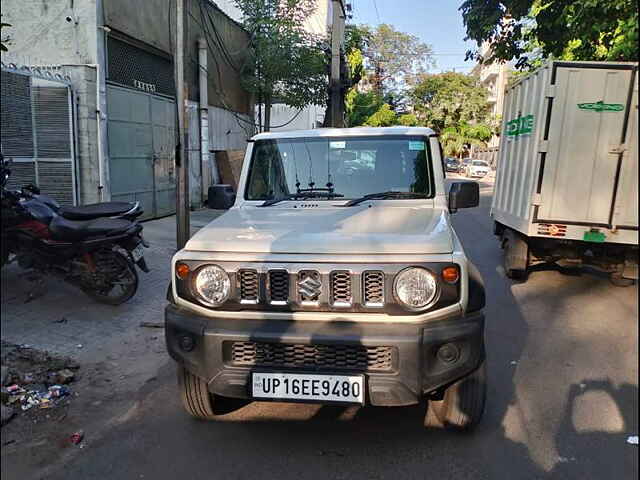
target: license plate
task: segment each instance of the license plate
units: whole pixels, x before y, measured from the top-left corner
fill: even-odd
[[[132,257],[134,261],[134,262],[138,262],[143,256],[143,248],[142,244],[140,244],[134,248],[131,252]]]
[[[257,399],[271,399],[317,401],[322,402],[337,402],[357,404],[364,404],[364,377],[360,375],[330,375],[308,374],[270,373],[254,372],[252,376],[252,396]]]

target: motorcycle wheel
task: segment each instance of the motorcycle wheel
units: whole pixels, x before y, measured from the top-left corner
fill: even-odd
[[[109,249],[109,251],[97,252],[95,256],[96,270],[98,274],[103,276],[100,282],[84,283],[83,290],[88,296],[101,303],[112,305],[119,305],[127,301],[134,296],[137,290],[139,281],[135,266],[130,259],[118,252]]]

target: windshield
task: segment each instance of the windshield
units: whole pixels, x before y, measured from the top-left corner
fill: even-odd
[[[481,166],[485,167],[489,165],[486,162],[482,161],[473,161],[472,164],[474,166]]]
[[[434,191],[427,139],[423,137],[404,136],[386,137],[342,137],[273,139],[256,141],[253,150],[245,198],[249,200],[270,200],[286,197],[301,191],[325,191],[327,200],[331,193],[340,194],[341,199],[355,199],[371,193],[391,191],[416,193],[431,198]]]

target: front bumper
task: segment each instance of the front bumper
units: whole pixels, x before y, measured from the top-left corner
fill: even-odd
[[[201,316],[170,303],[165,310],[165,330],[167,349],[172,358],[192,373],[206,381],[210,392],[222,396],[238,398],[250,398],[251,371],[274,371],[273,368],[237,366],[229,357],[230,345],[234,342],[262,342],[274,344],[386,346],[393,348],[394,366],[386,372],[359,370],[332,372],[341,374],[362,373],[366,379],[366,403],[381,406],[400,406],[418,403],[423,396],[455,381],[474,371],[484,359],[484,314],[479,312],[464,316],[458,315],[420,324],[349,322],[338,319],[334,321],[236,320]],[[446,363],[438,357],[437,350],[446,343],[455,343],[460,353],[456,361]],[[315,370],[305,367],[300,369],[282,368],[275,371],[283,371],[315,373]]]

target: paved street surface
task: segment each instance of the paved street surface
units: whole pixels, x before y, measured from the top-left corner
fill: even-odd
[[[344,478],[535,479],[539,478],[612,479],[638,478],[638,447],[626,444],[627,436],[638,434],[638,328],[637,287],[617,288],[597,274],[570,275],[551,269],[533,272],[525,285],[506,279],[501,266],[501,255],[488,214],[492,185],[483,182],[481,208],[458,212],[453,221],[467,251],[485,278],[487,290],[487,344],[490,389],[486,417],[473,434],[456,434],[422,427],[425,406],[406,408],[349,408],[277,403],[254,403],[210,423],[193,421],[183,412],[177,397],[174,363],[162,352],[162,339],[148,340],[153,335],[162,337],[162,331],[148,332],[137,327],[141,320],[160,321],[173,228],[169,221],[144,224],[148,237],[167,238],[149,257],[163,275],[142,278],[142,290],[129,306],[111,310],[115,327],[110,326],[102,310],[69,288],[52,285],[49,293],[62,302],[81,302],[76,313],[63,310],[78,320],[64,325],[69,332],[55,341],[58,350],[74,350],[77,336],[85,335],[90,346],[102,343],[101,329],[105,328],[104,349],[84,354],[87,361],[120,362],[127,376],[123,394],[114,398],[112,406],[92,410],[96,431],[87,431],[84,449],[66,449],[48,463],[18,462],[21,445],[3,448],[2,477],[69,479],[277,478],[281,479]],[[4,305],[12,286],[3,286],[3,317],[18,308],[26,325],[20,330],[14,317],[9,323],[12,338],[29,334],[31,318],[25,318],[37,302]],[[17,271],[2,274],[3,284],[17,277]],[[101,391],[117,388],[119,376],[110,370],[115,382]],[[35,332],[25,342],[39,345]],[[23,466],[20,470],[9,467],[11,461]],[[107,360],[107,355],[122,356],[117,360]]]

